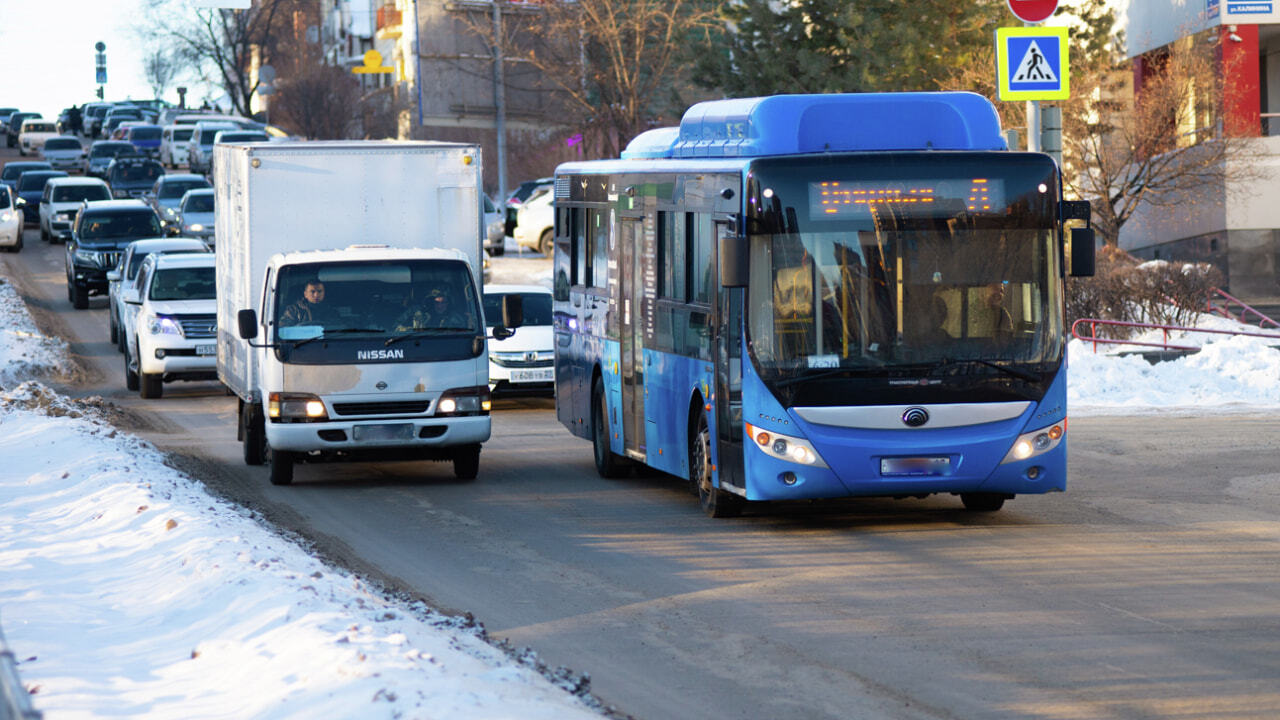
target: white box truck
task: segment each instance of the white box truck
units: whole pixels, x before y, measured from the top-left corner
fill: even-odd
[[[272,483],[291,484],[295,463],[330,460],[427,459],[452,461],[455,474],[463,480],[476,477],[481,444],[490,437],[487,342],[480,298],[482,283],[480,153],[475,145],[427,142],[339,141],[219,145],[215,148],[216,184],[217,368],[219,379],[239,397],[238,431],[247,464],[269,463]],[[494,337],[505,337],[520,321],[518,304],[510,304]]]

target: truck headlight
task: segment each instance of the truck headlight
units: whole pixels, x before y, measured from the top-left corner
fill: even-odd
[[[779,459],[803,465],[818,467],[828,467],[808,441],[798,437],[785,435],[755,427],[749,423],[745,423],[745,430],[748,438],[767,455]]]
[[[307,393],[294,393],[272,392],[269,396],[267,411],[268,416],[273,420],[285,422],[312,422],[328,420],[327,410],[318,396]]]
[[[484,415],[489,413],[491,409],[491,400],[488,385],[480,386],[450,389],[442,393],[436,405],[435,416],[449,416]]]
[[[1047,452],[1057,447],[1064,438],[1067,425],[1067,421],[1065,417],[1063,420],[1050,426],[1020,435],[1006,455],[1001,464],[1026,460]]]
[[[146,324],[149,333],[153,335],[183,335],[182,329],[180,323],[173,317],[162,315],[151,315],[147,317]]]

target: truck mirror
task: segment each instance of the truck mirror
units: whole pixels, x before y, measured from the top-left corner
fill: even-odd
[[[749,269],[746,238],[735,232],[725,230],[720,233],[718,250],[721,286],[727,288],[746,287],[748,283]]]
[[[503,295],[502,312],[504,329],[513,330],[520,327],[524,324],[523,311],[523,300],[522,296],[515,294]]]
[[[1095,273],[1095,235],[1092,228],[1073,228],[1071,232],[1070,247],[1071,252],[1070,261],[1070,275],[1076,277],[1092,277]]]
[[[255,311],[251,309],[244,309],[237,312],[238,329],[240,337],[247,340],[254,340],[257,336],[257,320]]]

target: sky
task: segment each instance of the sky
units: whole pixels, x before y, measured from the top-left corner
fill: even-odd
[[[7,67],[0,85],[0,105],[41,112],[45,118],[55,118],[63,108],[96,100],[95,63],[95,43],[100,41],[106,44],[108,82],[105,87],[105,100],[149,99],[153,94],[143,72],[144,43],[133,28],[142,16],[143,0],[0,0],[0,43]],[[176,103],[179,97],[171,87],[164,99]]]
[[[0,277],[0,481],[0,626],[35,708],[50,720],[104,720],[117,717],[306,719],[317,717],[569,720],[602,716],[597,700],[572,691],[590,667],[542,674],[536,653],[510,655],[484,642],[474,625],[386,595],[349,573],[325,564],[262,523],[250,512],[208,495],[201,484],[168,466],[151,443],[111,426],[108,405],[100,398],[69,399],[34,379],[68,363],[66,342],[40,334],[11,286]],[[1191,334],[1174,340],[1203,347],[1199,353],[1156,365],[1117,352],[1135,348],[1093,348],[1075,339],[1069,343],[1069,415],[1276,413],[1280,402],[1280,339]],[[1197,327],[1258,330],[1223,318],[1200,316]]]

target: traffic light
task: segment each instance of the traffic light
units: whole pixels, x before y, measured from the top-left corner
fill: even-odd
[[[99,86],[96,91],[97,96],[100,100],[104,98],[104,91],[102,86]]]

